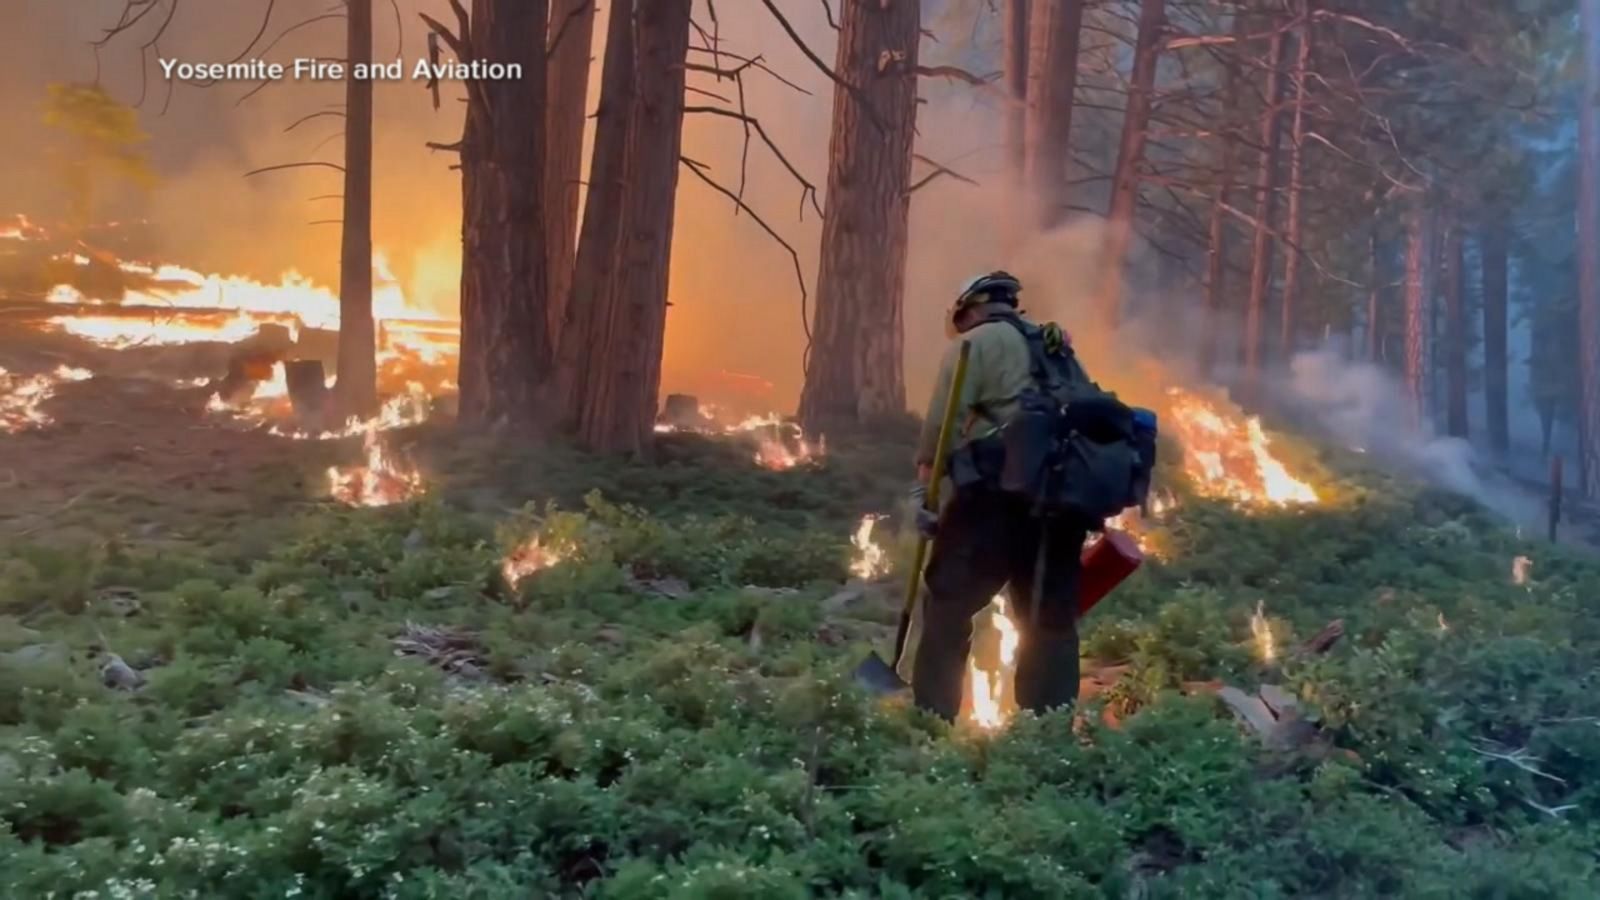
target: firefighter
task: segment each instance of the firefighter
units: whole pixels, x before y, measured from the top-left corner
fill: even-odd
[[[1016,398],[1032,383],[1029,347],[1022,329],[1035,327],[1019,314],[1020,281],[1009,273],[998,271],[975,278],[964,285],[949,313],[946,332],[971,344],[966,381],[958,405],[949,472],[954,488],[942,510],[920,514],[917,527],[934,541],[925,577],[921,635],[914,659],[912,686],[916,704],[952,722],[958,713],[973,632],[972,621],[1003,589],[1007,591],[1010,615],[1019,631],[1014,691],[1019,707],[1038,713],[1070,705],[1077,699],[1079,662],[1076,620],[1079,557],[1087,533],[1081,527],[1041,526],[1026,498],[999,490],[999,474],[1004,454],[997,432],[1017,410]],[[942,414],[955,368],[958,347],[953,346],[944,359],[919,441],[914,499],[919,501],[929,482]],[[1042,598],[1032,597],[1041,539],[1046,541]]]

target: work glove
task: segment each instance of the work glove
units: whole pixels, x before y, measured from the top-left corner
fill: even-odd
[[[931,540],[936,536],[938,525],[938,515],[936,511],[927,508],[926,487],[919,483],[914,486],[910,492],[915,526],[920,535]]]

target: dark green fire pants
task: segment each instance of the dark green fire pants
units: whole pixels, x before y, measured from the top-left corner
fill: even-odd
[[[942,513],[925,576],[921,634],[914,659],[913,694],[918,705],[953,722],[959,710],[973,634],[972,619],[1004,588],[1008,588],[1008,613],[1019,630],[1014,692],[1020,708],[1039,713],[1075,703],[1079,684],[1079,642],[1076,626],[1077,588],[1084,529],[1064,523],[1051,523],[1046,536],[1049,543],[1037,629],[1032,625],[1032,592],[1037,554],[1044,529],[1021,498],[982,487],[959,490]]]

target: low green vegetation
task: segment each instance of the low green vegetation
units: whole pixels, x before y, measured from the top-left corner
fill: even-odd
[[[894,603],[830,604],[847,574],[854,521],[893,502],[898,448],[878,461],[837,455],[815,470],[766,474],[723,447],[676,445],[664,473],[620,466],[604,471],[505,459],[418,502],[372,510],[284,506],[270,542],[259,528],[178,547],[106,540],[65,545],[41,532],[0,552],[0,896],[420,898],[1040,897],[1594,897],[1600,884],[1600,701],[1593,682],[1600,651],[1600,564],[1517,538],[1467,502],[1360,474],[1341,477],[1322,507],[1243,511],[1184,494],[1156,539],[1163,554],[1085,620],[1085,658],[1129,667],[1081,716],[1022,717],[995,735],[953,730],[901,706],[883,707],[856,692],[846,674],[871,641],[886,641]],[[1248,689],[1274,683],[1299,696],[1316,738],[1288,748],[1265,745],[1211,694],[1181,689],[1212,679]],[[508,588],[500,560],[534,533],[561,558]],[[466,501],[489,477],[514,478],[520,513]],[[1345,635],[1324,654],[1294,650],[1336,618]],[[1265,663],[1249,620],[1259,607],[1278,653]],[[1517,555],[1533,560],[1524,585],[1511,577]]]

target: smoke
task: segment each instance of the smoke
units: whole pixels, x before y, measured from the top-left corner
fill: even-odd
[[[1347,360],[1336,346],[1298,353],[1291,361],[1281,400],[1291,404],[1295,413],[1304,415],[1331,440],[1362,453],[1381,466],[1475,500],[1515,523],[1527,525],[1539,520],[1540,502],[1484,462],[1467,440],[1437,434],[1426,421],[1416,430],[1409,427],[1410,414],[1405,386],[1390,373],[1373,364]]]

